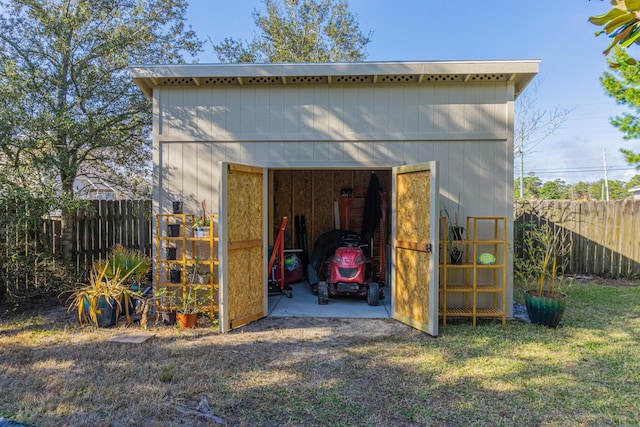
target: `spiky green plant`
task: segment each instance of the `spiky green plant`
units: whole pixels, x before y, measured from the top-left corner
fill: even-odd
[[[100,299],[104,298],[110,306],[115,308],[115,313],[117,319],[123,310],[123,308],[127,319],[127,323],[131,323],[129,308],[133,306],[133,301],[141,297],[139,292],[133,290],[128,286],[128,282],[133,272],[137,269],[132,269],[128,272],[123,274],[121,270],[116,269],[112,277],[107,276],[110,267],[108,261],[99,269],[94,267],[90,274],[89,282],[81,287],[72,292],[67,301],[69,304],[68,312],[75,308],[77,311],[78,319],[81,324],[87,321],[98,327],[98,315],[100,310],[99,305]]]
[[[98,261],[98,268],[100,271],[103,267],[107,267],[105,271],[105,277],[110,279],[116,277],[116,272],[120,272],[121,276],[127,276],[130,282],[138,282],[150,271],[151,265],[151,259],[139,251],[132,249],[127,249],[120,245],[115,245],[105,261]]]

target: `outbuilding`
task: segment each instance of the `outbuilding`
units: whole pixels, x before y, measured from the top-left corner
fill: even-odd
[[[267,300],[267,255],[282,217],[305,216],[309,244],[321,234],[339,225],[337,203],[345,192],[365,189],[372,173],[376,174],[383,192],[383,223],[377,238],[383,239],[376,251],[388,254],[386,278],[391,292],[393,317],[436,336],[438,329],[438,288],[444,231],[439,220],[444,208],[451,214],[459,211],[459,216],[506,217],[506,245],[513,244],[514,101],[538,72],[539,60],[512,60],[504,61],[436,61],[406,62],[177,65],[143,65],[130,68],[134,81],[153,102],[153,214],[170,213],[173,201],[182,200],[185,211],[200,212],[200,201],[206,200],[208,210],[219,214],[219,285],[220,325],[222,332],[265,315]],[[513,287],[511,254],[507,251],[505,259],[500,260],[506,270],[506,317],[512,318]],[[295,229],[290,227],[284,244],[295,248]]]

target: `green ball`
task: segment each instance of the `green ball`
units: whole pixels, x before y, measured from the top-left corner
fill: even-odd
[[[477,256],[477,263],[483,265],[491,265],[495,264],[496,258],[495,260],[495,256],[489,253],[483,253]]]

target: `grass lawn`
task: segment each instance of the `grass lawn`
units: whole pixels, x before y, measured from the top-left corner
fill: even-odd
[[[105,342],[115,334],[140,331],[138,327],[97,330],[78,326],[63,308],[41,312],[38,316],[0,319],[0,417],[40,426],[106,426],[215,425],[218,420],[234,426],[631,426],[640,425],[640,282],[614,286],[589,283],[565,287],[570,300],[560,328],[553,330],[513,321],[504,329],[496,321],[480,321],[476,329],[466,322],[441,328],[437,340],[393,320],[267,318],[224,336],[205,326],[187,332],[163,326],[149,328],[155,337],[143,344],[118,344]],[[516,289],[517,300],[523,290]]]

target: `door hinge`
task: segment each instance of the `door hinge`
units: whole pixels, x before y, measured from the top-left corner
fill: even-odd
[[[426,245],[426,252],[428,253],[432,253],[432,245],[433,244],[429,243],[427,244]]]

